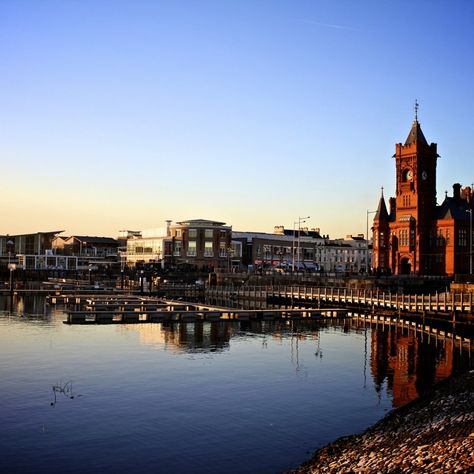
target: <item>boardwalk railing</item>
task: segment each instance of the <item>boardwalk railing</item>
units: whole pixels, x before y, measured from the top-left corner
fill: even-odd
[[[372,290],[364,290],[345,288],[321,287],[289,286],[269,286],[267,287],[210,287],[206,293],[208,297],[219,299],[227,298],[237,300],[262,300],[268,302],[272,300],[286,300],[292,303],[296,301],[303,302],[328,302],[347,305],[383,308],[416,313],[433,312],[452,312],[473,313],[474,293],[461,293],[455,294],[448,292],[429,294],[420,294],[410,295]]]

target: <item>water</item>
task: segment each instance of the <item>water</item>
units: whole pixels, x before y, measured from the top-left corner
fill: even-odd
[[[135,472],[140,473],[269,473],[282,472],[308,459],[313,450],[341,436],[361,431],[379,419],[394,406],[403,404],[427,390],[434,382],[471,365],[471,353],[453,343],[387,327],[370,328],[354,321],[331,323],[214,323],[65,326],[62,310],[46,307],[42,299],[18,300],[17,313],[0,312],[0,472],[31,473]]]

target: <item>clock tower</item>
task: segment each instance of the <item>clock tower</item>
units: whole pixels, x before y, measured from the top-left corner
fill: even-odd
[[[438,155],[436,143],[428,144],[418,120],[418,103],[415,103],[415,118],[405,143],[397,143],[394,156],[396,167],[396,195],[387,218],[389,222],[390,234],[386,258],[386,266],[395,274],[423,273],[427,267],[431,231],[433,222],[436,217],[436,168]],[[374,222],[374,232],[383,223]],[[377,246],[374,241],[374,253]]]
[[[474,210],[473,186],[464,188],[458,183],[453,184],[453,197],[446,196],[443,202],[438,205],[436,201],[436,171],[438,155],[436,143],[428,143],[421,129],[417,114],[419,105],[415,102],[415,117],[405,143],[398,143],[394,154],[396,173],[396,195],[389,199],[388,210],[382,193],[373,223],[373,268],[378,273],[430,275],[453,275],[459,273],[472,274],[473,259],[474,255],[472,221]]]
[[[437,146],[434,142],[429,145],[423,134],[416,114],[412,127],[404,144],[398,143],[394,157],[396,161],[396,201],[397,211],[410,215],[416,219],[419,225],[424,225],[433,219],[436,206],[436,168],[438,155]]]

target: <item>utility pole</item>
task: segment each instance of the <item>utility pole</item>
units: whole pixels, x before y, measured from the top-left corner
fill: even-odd
[[[366,274],[370,273],[369,272],[369,214],[374,214],[378,211],[371,211],[367,210],[366,217]]]

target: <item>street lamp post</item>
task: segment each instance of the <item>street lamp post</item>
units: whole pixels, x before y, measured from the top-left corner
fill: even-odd
[[[472,248],[473,242],[473,224],[472,226],[473,220],[472,209],[470,209],[466,211],[470,214],[470,245],[469,254],[470,270],[469,270],[471,277],[473,273],[473,246]]]
[[[367,210],[366,217],[366,274],[370,273],[369,272],[369,214],[374,214],[378,211],[371,211]]]
[[[295,234],[295,229],[296,223],[298,223],[298,227],[297,246],[297,262],[299,267],[300,242],[300,231],[301,223],[304,223],[308,218],[309,220],[310,216],[305,216],[307,217],[298,217],[298,221],[294,221],[293,232],[293,238],[292,259],[292,271],[294,274],[295,266],[295,254],[294,250]]]
[[[227,248],[228,266],[228,273],[231,273],[232,271],[232,262],[233,250],[232,246],[228,246]]]
[[[124,288],[124,258],[123,253],[120,253],[121,273],[121,290],[125,289]]]
[[[9,284],[10,294],[13,299],[13,272],[15,268],[15,265],[11,263],[12,248],[13,250],[14,248],[14,243],[11,239],[6,242],[6,245],[8,253],[8,259],[9,279]]]

